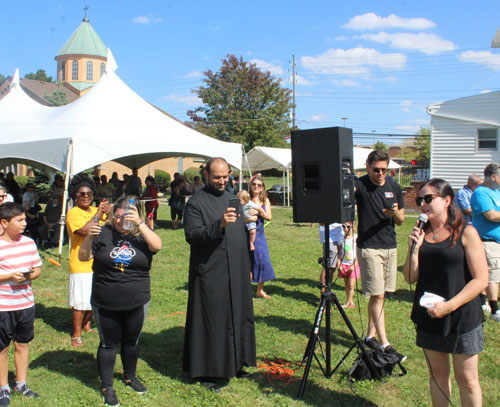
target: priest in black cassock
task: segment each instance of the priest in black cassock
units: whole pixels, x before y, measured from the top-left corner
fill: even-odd
[[[228,180],[228,164],[223,158],[213,158],[208,161],[205,172],[205,177],[208,181],[206,187],[189,199],[186,206],[184,227],[186,239],[191,248],[189,270],[188,299],[183,362],[183,370],[212,390],[219,391],[215,378],[245,377],[249,374],[243,370],[243,366],[256,366],[256,350],[253,307],[250,280],[251,264],[248,238],[241,208],[238,214],[234,208],[229,207],[230,198],[235,196],[225,191]]]

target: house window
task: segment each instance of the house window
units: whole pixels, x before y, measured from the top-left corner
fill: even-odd
[[[78,79],[78,62],[77,60],[73,60],[72,65],[72,80],[77,81]]]
[[[497,150],[497,129],[478,129],[478,150]]]
[[[87,81],[92,81],[93,79],[93,66],[92,61],[87,61]]]
[[[63,61],[61,65],[61,81],[65,81],[66,79],[66,61]]]
[[[105,65],[106,64],[102,63],[100,65],[100,76],[101,78],[104,73],[105,71]]]

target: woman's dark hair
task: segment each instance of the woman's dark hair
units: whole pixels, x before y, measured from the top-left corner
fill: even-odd
[[[447,211],[447,217],[446,226],[451,232],[451,238],[450,247],[454,247],[457,240],[460,236],[464,227],[464,220],[461,211],[453,204],[454,194],[453,190],[450,184],[443,179],[436,178],[432,178],[420,186],[419,191],[427,186],[431,187],[436,190],[437,194],[444,198],[448,196],[450,197],[451,201]],[[428,230],[430,227],[430,223],[426,223],[424,230]]]
[[[149,175],[145,178],[145,182],[149,182],[147,181],[151,182],[152,185],[155,185],[155,178],[153,176]]]
[[[92,192],[94,197],[96,196],[96,185],[94,181],[85,173],[81,173],[74,176],[71,181],[69,185],[69,193],[72,198],[75,199],[75,196],[79,189],[84,186],[90,188]]]

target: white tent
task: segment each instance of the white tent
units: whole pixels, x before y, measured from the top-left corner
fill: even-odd
[[[34,101],[25,105],[22,100],[30,99],[18,84],[14,84],[13,88],[2,100],[0,106],[0,162],[23,162],[43,168],[49,167],[66,172],[69,144],[73,143],[73,154],[70,164],[71,173],[77,173],[107,161],[115,161],[130,167],[139,167],[162,158],[182,156],[205,157],[221,156],[225,158],[231,166],[240,169],[242,145],[235,143],[227,143],[203,135],[163,113],[144,100],[129,88],[113,71],[109,70],[88,92],[76,101],[68,105],[55,108],[40,106]]]
[[[69,176],[107,161],[115,161],[130,167],[139,167],[162,158],[182,156],[205,157],[221,156],[233,167],[241,169],[242,145],[235,143],[226,143],[201,134],[165,114],[144,100],[133,91],[115,74],[116,64],[108,48],[108,70],[90,90],[75,102],[62,107],[44,107],[27,96],[19,84],[19,76],[17,70],[9,93],[0,102],[0,164],[23,163],[45,170],[58,170],[66,173],[65,206]],[[66,207],[62,213],[64,220]]]
[[[264,147],[255,147],[247,153],[245,158],[247,166],[250,172],[261,171],[271,169],[277,169],[283,171],[283,202],[290,202],[290,179],[289,174],[291,167],[291,149]],[[354,169],[358,169],[365,168],[367,157],[374,150],[366,148],[353,147],[353,163]],[[400,168],[400,165],[390,159],[388,167],[392,169]],[[289,187],[285,188],[285,183]]]
[[[246,163],[250,172],[261,171],[271,169],[277,169],[283,171],[283,184],[281,190],[283,194],[283,204],[290,204],[290,181],[289,172],[291,168],[291,149],[276,148],[270,147],[255,147],[246,154]],[[284,187],[286,183],[287,188]]]

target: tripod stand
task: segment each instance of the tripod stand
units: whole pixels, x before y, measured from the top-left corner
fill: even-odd
[[[302,363],[306,363],[298,395],[298,399],[302,399],[307,381],[312,361],[313,355],[326,378],[330,378],[340,365],[344,361],[355,346],[357,345],[363,355],[364,361],[374,378],[380,379],[381,375],[375,367],[366,350],[363,342],[356,332],[337,297],[335,293],[331,292],[330,259],[329,241],[330,241],[329,231],[330,223],[325,223],[325,236],[323,251],[323,257],[319,260],[325,270],[326,286],[325,291],[321,293],[321,298],[319,306],[315,316],[314,325],[307,344]],[[355,342],[332,371],[331,366],[331,306],[333,303],[336,307],[349,330]],[[323,315],[326,315],[325,322],[325,341],[326,355],[323,351],[319,335],[320,328]],[[319,344],[323,358],[326,360],[324,369],[321,362],[315,353],[316,345]]]

